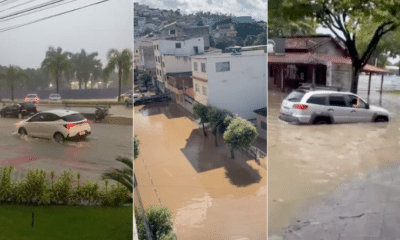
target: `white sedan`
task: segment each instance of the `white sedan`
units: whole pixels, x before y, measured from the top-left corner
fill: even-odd
[[[21,135],[27,135],[33,137],[53,139],[57,142],[64,142],[65,139],[69,139],[79,137],[83,138],[90,134],[91,134],[91,128],[88,120],[79,113],[79,112],[61,109],[50,110],[41,112],[36,114],[30,118],[22,121],[16,124],[16,131]]]
[[[59,94],[50,94],[48,100],[49,103],[60,103],[62,102],[61,97],[61,95]]]

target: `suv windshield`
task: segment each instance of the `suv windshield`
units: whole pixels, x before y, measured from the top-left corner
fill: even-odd
[[[292,91],[286,98],[287,101],[294,102],[300,102],[303,97],[305,94],[305,92],[297,91]]]
[[[85,119],[81,114],[77,113],[73,114],[62,117],[63,120],[67,122],[72,122],[81,121]]]
[[[60,95],[58,94],[51,94],[50,97],[60,97]]]

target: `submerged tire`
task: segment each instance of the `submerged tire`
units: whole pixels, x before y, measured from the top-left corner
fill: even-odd
[[[60,133],[55,133],[54,136],[54,140],[59,143],[63,143],[65,141],[64,136]]]

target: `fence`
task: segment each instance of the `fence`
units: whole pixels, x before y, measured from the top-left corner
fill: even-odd
[[[63,99],[101,99],[116,98],[118,95],[118,88],[106,88],[104,89],[80,89],[82,90],[76,89],[59,89],[59,93]],[[22,99],[28,94],[34,93],[38,95],[40,99],[47,99],[51,93],[56,93],[56,90],[20,90],[14,89],[14,99]],[[9,89],[2,89],[0,92],[0,99],[11,99],[11,93]],[[126,92],[132,90],[132,87],[121,87],[121,94]]]
[[[245,152],[256,159],[262,167],[266,168],[266,162],[267,154],[262,151],[259,149],[253,146],[251,146],[248,148],[241,149]]]

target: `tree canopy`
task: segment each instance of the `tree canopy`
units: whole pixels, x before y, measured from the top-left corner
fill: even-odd
[[[380,41],[385,35],[397,29],[400,24],[400,1],[374,0],[349,0],[345,1],[339,0],[316,0],[312,1],[304,0],[285,0],[283,3],[283,16],[287,17],[294,21],[307,17],[315,19],[323,27],[331,30],[333,34],[345,44],[347,48],[352,61],[353,75],[351,85],[351,92],[357,93],[359,73],[367,63],[374,52],[377,48]]]
[[[52,75],[52,76],[55,80],[56,86],[56,91],[58,94],[59,90],[59,80],[61,76],[62,73],[68,71],[72,66],[71,61],[70,63],[69,58],[72,54],[68,52],[63,52],[61,46],[56,49],[53,47],[49,47],[48,51],[46,52],[46,56],[41,65],[42,69],[43,69]]]

